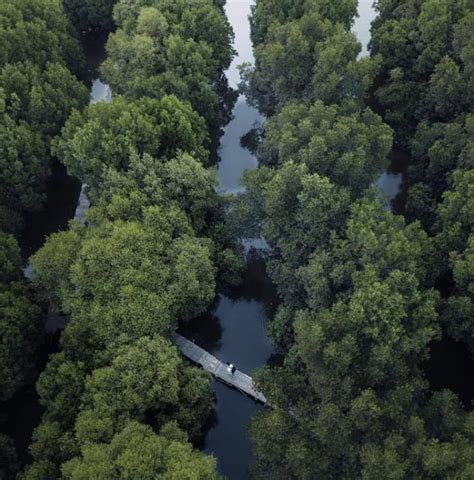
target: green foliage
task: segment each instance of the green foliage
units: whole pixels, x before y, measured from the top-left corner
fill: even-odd
[[[5,65],[0,72],[0,87],[3,91],[6,111],[17,121],[24,121],[32,130],[41,134],[43,138],[48,139],[58,134],[72,110],[82,110],[89,102],[89,93],[84,85],[80,83],[65,66],[58,63],[50,63],[43,69],[29,62]]]
[[[47,297],[53,305],[60,305],[61,298],[65,297],[70,288],[69,275],[71,267],[77,257],[81,244],[82,230],[77,226],[73,225],[73,227],[67,231],[56,233],[51,235],[43,247],[37,251],[31,261],[34,266],[36,273],[34,281],[41,291],[47,294]]]
[[[352,106],[361,106],[367,90],[371,85],[378,69],[379,59],[357,59],[361,47],[354,34],[347,29],[354,14],[349,13],[355,5],[353,1],[343,2],[349,7],[346,12],[336,10],[339,2],[331,2],[334,6],[335,15],[327,15],[329,8],[326,1],[306,2],[304,13],[294,18],[290,17],[286,23],[280,23],[278,15],[267,24],[258,15],[253,21],[254,37],[262,36],[258,29],[268,30],[264,35],[264,41],[255,43],[256,68],[248,66],[243,69],[243,88],[249,99],[268,115],[277,112],[289,101],[295,99],[320,100],[327,104],[343,102]],[[262,18],[265,18],[265,9],[270,2],[259,1],[253,12],[258,13],[262,8]],[[332,23],[337,21],[334,16],[338,17],[346,23]]]
[[[418,125],[415,137],[412,141],[412,164],[409,169],[411,187],[409,191],[406,212],[407,217],[411,219],[420,219],[429,231],[435,230],[436,217],[435,212],[437,205],[442,199],[443,194],[453,183],[453,172],[458,169],[462,170],[471,168],[474,164],[473,147],[474,118],[472,114],[468,114],[464,119],[459,119],[455,122],[430,124],[424,121]]]
[[[20,251],[17,242],[13,236],[0,231],[0,283],[8,283],[14,280],[20,280],[21,260]]]
[[[0,232],[0,401],[9,400],[17,390],[31,382],[34,377],[38,351],[42,339],[43,319],[43,312],[32,291],[22,280],[20,251],[16,241],[13,236]]]
[[[141,219],[145,207],[156,205],[165,210],[174,207],[185,213],[196,234],[210,238],[209,246],[213,262],[217,270],[217,279],[219,284],[234,284],[239,281],[243,263],[240,253],[236,247],[233,232],[225,214],[225,201],[215,190],[216,181],[213,171],[207,170],[197,161],[188,154],[180,153],[177,157],[163,163],[146,154],[142,156],[131,154],[129,168],[125,171],[118,171],[110,167],[104,175],[99,198],[92,192],[91,198],[96,206],[90,214],[91,222],[99,222],[104,219],[113,220],[134,220]]]
[[[151,37],[159,43],[167,36],[162,34],[177,35],[184,40],[192,40],[197,44],[205,45],[212,50],[212,56],[211,65],[215,62],[214,66],[221,70],[225,70],[230,64],[233,53],[231,45],[233,37],[232,29],[222,8],[218,8],[214,0],[201,0],[197,2],[189,2],[185,0],[141,0],[132,4],[124,0],[120,0],[114,8],[114,17],[118,25],[130,33],[136,32]],[[181,68],[193,67],[184,63]]]
[[[450,252],[456,251],[460,252],[465,249],[474,224],[473,212],[474,204],[474,193],[473,189],[474,179],[474,170],[459,171],[453,171],[453,186],[452,190],[446,191],[443,196],[443,200],[438,209],[439,222],[441,230],[437,238],[437,242],[448,256]]]
[[[166,208],[173,205],[186,213],[196,232],[203,233],[209,228],[208,221],[219,208],[221,201],[215,191],[216,181],[213,172],[205,169],[202,164],[186,153],[179,153],[177,157],[165,162],[158,161],[148,154],[140,156],[135,153],[130,156],[128,170],[120,170],[110,167],[105,174],[99,197],[92,192],[92,200],[97,205],[92,214],[112,220],[128,220],[141,218],[143,209],[148,206],[157,205]]]
[[[13,233],[18,233],[21,229],[23,221],[22,214],[27,211],[33,211],[39,207],[44,198],[44,185],[49,168],[44,145],[39,135],[32,131],[28,125],[22,121],[17,122],[7,111],[2,90],[0,88],[0,228]]]
[[[423,285],[431,284],[427,271],[433,256],[432,243],[418,224],[405,225],[403,218],[384,211],[378,203],[363,201],[353,205],[344,231],[341,235],[332,237],[329,245],[318,245],[307,264],[298,271],[298,276],[306,293],[306,304],[316,311],[320,308],[329,306],[337,296],[344,296],[354,287],[355,273],[369,269],[376,273],[379,278],[385,279],[396,269],[409,272]]]
[[[52,432],[59,432],[64,433],[60,428],[66,426],[73,427],[76,413],[79,407],[87,370],[85,362],[75,361],[78,355],[72,351],[62,351],[51,356],[46,368],[41,374],[37,383],[37,390],[40,397],[40,403],[47,409],[46,420],[52,424],[46,427],[44,422],[36,429],[32,450],[34,454],[39,453],[42,448],[52,448],[53,442],[44,442],[44,438],[52,437]],[[61,441],[60,447],[66,446],[69,442]],[[52,457],[48,453],[47,457]]]
[[[266,41],[271,25],[275,23],[280,24],[285,24],[292,20],[298,19],[304,16],[309,11],[317,13],[323,17],[328,19],[332,22],[341,22],[348,28],[352,25],[354,16],[357,14],[357,2],[354,0],[339,0],[335,1],[321,0],[260,0],[252,7],[251,24],[252,29],[251,36],[253,44],[257,45]]]
[[[290,102],[276,115],[269,119],[265,127],[265,141],[261,144],[258,154],[261,163],[274,166],[278,166],[289,160],[305,164],[310,172],[325,176],[340,185],[347,186],[357,195],[370,186],[387,167],[387,159],[391,146],[391,133],[389,127],[383,123],[378,116],[368,109],[348,115],[335,105],[325,106],[320,100],[310,106],[303,103]]]
[[[189,104],[183,102],[172,96],[165,96],[159,100],[145,99],[129,101],[122,97],[116,97],[111,103],[101,102],[91,105],[82,113],[75,111],[69,118],[60,137],[55,144],[55,153],[71,172],[94,189],[99,189],[102,182],[105,169],[110,166],[119,171],[128,170],[130,158],[133,153],[143,154],[147,153],[158,158],[172,159],[179,150],[194,154],[196,159],[206,163],[208,156],[208,136],[202,119],[194,112]]]
[[[38,383],[38,391],[46,411],[43,423],[36,429],[32,451],[36,461],[26,474],[32,475],[45,464],[58,466],[78,455],[82,446],[89,442],[108,442],[131,420],[151,422],[157,430],[168,421],[175,421],[194,439],[200,435],[202,424],[213,404],[209,391],[210,381],[208,375],[184,365],[175,348],[159,334],[172,338],[178,319],[192,318],[205,310],[215,295],[214,268],[210,258],[210,241],[196,238],[184,212],[168,204],[164,210],[157,205],[148,206],[144,203],[140,213],[127,219],[107,218],[120,203],[119,196],[112,196],[117,205],[107,212],[106,203],[90,214],[95,223],[88,228],[75,225],[70,231],[54,234],[32,260],[36,274],[35,281],[71,319],[61,338],[63,351],[53,357]],[[114,178],[118,181],[121,175],[117,172]]]
[[[63,478],[74,480],[88,479],[93,477],[106,480],[120,478],[127,478],[133,480],[150,480],[161,477],[169,479],[198,480],[215,480],[219,478],[215,470],[215,460],[193,450],[190,444],[172,437],[180,436],[175,427],[171,426],[164,427],[158,436],[148,427],[132,421],[121,432],[116,434],[109,444],[103,444],[91,443],[83,447],[81,456],[70,461],[63,466]]]
[[[153,417],[153,424],[156,431],[168,421],[176,418],[181,428],[196,439],[201,429],[201,423],[209,414],[212,404],[209,375],[184,366],[183,362],[176,349],[170,342],[159,337],[152,339],[145,337],[132,344],[118,349],[110,366],[95,370],[87,379],[80,413],[77,418],[76,427],[77,436],[81,444],[94,443],[106,443],[131,420],[144,421]]]
[[[474,105],[471,93],[473,61],[472,55],[474,15],[472,2],[448,0],[426,0],[422,2],[405,0],[396,5],[391,2],[378,2],[379,17],[374,23],[371,45],[373,53],[380,57],[382,64],[381,71],[376,81],[376,97],[384,112],[384,118],[394,127],[397,141],[406,148],[409,146],[415,130],[420,121],[427,123],[441,122],[446,123],[455,121],[460,124],[458,117],[465,112],[471,112]],[[424,177],[424,171],[418,167],[417,177]],[[424,214],[423,210],[417,218],[423,219]]]
[[[181,211],[172,208],[165,212],[156,206],[146,209],[142,223],[135,221],[105,222],[99,226],[87,229],[80,248],[76,249],[77,237],[69,232],[56,234],[44,249],[40,250],[33,259],[38,282],[46,289],[60,296],[62,308],[73,316],[72,320],[88,325],[92,338],[104,346],[122,333],[127,334],[131,339],[158,333],[169,335],[175,329],[177,319],[191,318],[203,312],[214,295],[214,271],[207,242],[194,238],[192,230]],[[53,272],[55,268],[59,271],[69,270],[59,283]],[[56,261],[56,267],[49,268]],[[100,319],[99,324],[93,319]]]
[[[233,209],[241,224],[263,233],[273,249],[266,264],[284,302],[269,326],[269,333],[286,357],[281,367],[266,367],[256,375],[257,387],[264,392],[273,410],[257,416],[250,427],[256,453],[255,478],[289,479],[335,478],[392,479],[419,478],[469,478],[473,471],[472,414],[465,412],[452,392],[429,392],[422,368],[429,355],[431,342],[441,337],[441,325],[457,339],[472,341],[472,235],[471,206],[472,132],[470,79],[472,50],[472,2],[432,0],[376,1],[379,16],[373,27],[372,59],[356,60],[361,47],[348,30],[352,19],[334,18],[324,2],[258,0],[253,10],[252,30],[257,66],[243,68],[244,90],[263,112],[271,114],[257,150],[263,167],[246,175],[246,192]],[[397,140],[411,147],[413,155],[407,209],[407,221],[386,211],[367,189],[385,167],[392,140],[390,129],[364,105],[364,99],[376,76],[374,88],[385,119],[395,127]],[[433,287],[439,279],[447,279],[449,297],[443,299]],[[431,239],[421,226],[437,236]]]
[[[248,190],[243,199],[251,204],[247,212],[255,220],[254,215],[257,210],[263,235],[278,255],[277,259],[268,261],[269,273],[277,285],[279,293],[286,302],[291,305],[299,304],[301,298],[296,277],[298,268],[306,263],[309,257],[317,246],[328,243],[333,232],[343,228],[350,202],[350,196],[347,190],[332,183],[325,177],[309,173],[306,165],[297,165],[292,162],[287,162],[271,176],[265,178],[265,169],[261,167],[257,173],[248,172],[245,182]],[[254,184],[253,178],[258,178]]]
[[[46,67],[48,63],[62,63],[68,66],[76,73],[82,71],[83,57],[78,41],[72,36],[71,26],[65,16],[61,0],[20,0],[13,2],[2,2],[0,6],[0,43],[2,47],[0,54],[0,66],[10,63],[30,61],[42,69]]]
[[[472,320],[474,312],[474,236],[470,234],[468,246],[463,253],[452,252],[450,257],[451,261],[451,267],[455,285],[451,295],[446,302],[446,307],[443,313],[443,319],[447,330],[452,337],[457,340],[464,340],[474,353],[474,326]]]
[[[13,443],[6,435],[0,434],[0,477],[6,479],[14,478],[19,468],[17,455]]]
[[[4,1],[0,6],[0,41],[2,48],[0,57],[0,228],[18,234],[22,231],[24,215],[39,208],[44,200],[45,182],[50,170],[49,140],[60,131],[68,115],[73,108],[82,108],[88,101],[88,92],[67,68],[72,69],[76,74],[82,71],[82,54],[77,41],[71,34],[71,29],[59,0],[20,0],[14,3]]]
[[[146,0],[138,2],[119,1],[114,8],[114,18],[120,28],[110,36],[107,45],[108,57],[102,67],[102,74],[115,92],[135,99],[144,96],[160,98],[164,95],[174,95],[182,100],[189,101],[195,110],[204,118],[211,129],[216,130],[229,119],[230,107],[219,95],[219,88],[226,90],[225,85],[221,85],[222,72],[229,67],[234,52],[231,46],[233,35],[232,30],[225,15],[211,0],[204,0],[197,2],[158,0]]]
[[[1,123],[0,132],[5,147],[0,162],[4,162],[0,219],[10,222],[41,203],[43,182],[48,173],[50,140],[53,154],[75,175],[90,186],[89,194],[94,206],[88,214],[88,227],[72,222],[69,231],[53,234],[34,257],[35,285],[56,311],[66,314],[70,321],[60,337],[61,352],[54,354],[36,386],[45,411],[42,423],[35,429],[31,449],[34,461],[21,476],[25,479],[84,478],[131,478],[218,479],[214,460],[194,451],[186,439],[197,440],[212,406],[209,376],[186,365],[171,342],[178,322],[193,318],[204,312],[215,296],[216,280],[235,281],[242,263],[224,215],[225,201],[216,194],[214,173],[207,171],[211,133],[207,127],[218,130],[229,115],[232,96],[225,100],[226,86],[222,73],[233,57],[232,32],[223,11],[222,0],[197,2],[158,0],[116,3],[114,17],[120,29],[111,36],[103,71],[114,92],[113,102],[95,104],[81,111],[88,101],[87,92],[67,69],[74,61],[75,73],[81,70],[81,59],[59,0],[50,0],[47,9],[44,0],[22,0],[17,12],[7,7],[0,23],[0,38],[10,41],[0,60]],[[80,34],[111,26],[111,1],[63,1],[67,13]],[[1,279],[16,280],[16,260],[9,237],[0,236],[0,259],[8,258]],[[33,314],[21,302],[6,311],[10,317],[32,320]],[[6,358],[2,374],[10,391],[9,363]],[[35,51],[27,41],[21,46],[22,34],[39,43]],[[30,359],[23,352],[21,359],[25,364]],[[32,333],[23,324],[23,334]],[[16,361],[18,370],[26,365]]]
[[[472,187],[474,183],[473,170],[456,170],[453,174],[453,189],[444,193],[443,200],[438,209],[438,226],[439,232],[435,239],[438,249],[438,273],[441,278],[449,278],[452,283],[443,313],[443,319],[445,328],[454,339],[465,341],[474,352],[474,332],[472,322],[472,318],[474,294],[472,273],[474,265],[472,252],[474,244],[472,233],[474,222],[472,212],[474,196]]]

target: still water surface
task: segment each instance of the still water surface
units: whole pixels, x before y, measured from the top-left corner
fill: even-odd
[[[250,257],[242,285],[232,292],[219,295],[213,308],[205,318],[198,319],[187,327],[187,335],[222,360],[234,362],[239,369],[251,375],[255,369],[262,367],[274,355],[274,349],[267,337],[265,328],[267,320],[273,313],[277,300],[265,271],[263,260]],[[252,454],[248,431],[251,418],[255,412],[264,408],[252,400],[215,381],[216,419],[206,438],[204,451],[217,457],[219,472],[231,480],[248,479],[248,470]],[[263,120],[257,110],[248,105],[244,96],[240,96],[235,104],[232,121],[226,126],[219,152],[221,159],[218,170],[219,190],[226,193],[238,193],[244,190],[240,183],[243,172],[257,167],[257,160],[249,151],[241,147],[240,138]],[[226,13],[235,33],[235,48],[237,55],[226,74],[231,87],[237,88],[240,79],[238,65],[249,62],[253,64],[253,55],[248,18],[252,4],[252,0],[227,0]]]

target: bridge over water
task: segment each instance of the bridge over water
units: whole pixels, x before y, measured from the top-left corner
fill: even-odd
[[[176,334],[176,344],[183,355],[209,372],[217,379],[222,382],[235,388],[244,394],[265,405],[268,405],[266,398],[262,393],[255,390],[253,383],[252,378],[246,374],[237,370],[233,374],[228,371],[227,365],[194,343],[179,334]]]

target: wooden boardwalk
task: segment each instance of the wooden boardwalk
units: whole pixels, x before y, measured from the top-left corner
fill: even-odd
[[[264,404],[267,405],[267,401],[264,395],[254,389],[252,378],[244,373],[237,370],[232,374],[228,372],[227,365],[194,343],[182,336],[176,333],[176,344],[183,355],[195,363],[201,366],[213,375],[219,380],[237,389],[243,393]]]

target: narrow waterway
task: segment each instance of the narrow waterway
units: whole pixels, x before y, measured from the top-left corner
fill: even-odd
[[[277,298],[265,270],[264,262],[259,255],[249,255],[247,269],[241,286],[233,291],[219,294],[213,307],[207,315],[191,323],[183,333],[222,360],[234,362],[239,369],[251,375],[255,370],[265,365],[273,357],[274,349],[266,334],[266,323],[276,308]],[[263,407],[236,391],[215,381],[214,386],[216,401],[215,418],[205,440],[204,451],[217,457],[219,472],[230,480],[238,480],[247,478],[252,455],[248,429],[252,416]],[[240,138],[256,125],[264,120],[256,109],[249,106],[244,96],[239,96],[233,110],[233,120],[226,126],[219,150],[220,160],[218,171],[219,190],[224,193],[240,193],[243,189],[240,183],[244,172],[257,167],[257,160],[249,151],[241,147]],[[237,55],[226,74],[231,87],[236,89],[240,80],[238,65],[247,62],[253,63],[253,55],[248,18],[253,0],[227,0],[226,13],[234,30]],[[247,246],[265,246],[263,242],[247,242]]]

